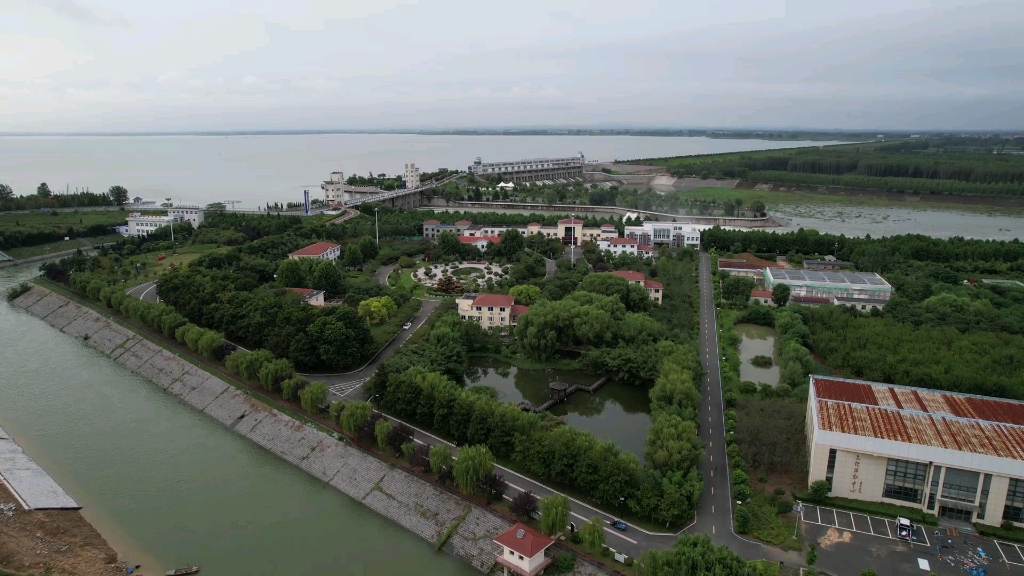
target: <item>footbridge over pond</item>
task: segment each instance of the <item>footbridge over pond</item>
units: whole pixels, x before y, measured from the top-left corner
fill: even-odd
[[[533,412],[537,413],[546,411],[551,408],[554,404],[567,400],[570,395],[577,391],[582,390],[592,394],[609,380],[609,376],[604,376],[591,384],[570,384],[557,380],[549,384],[549,388],[551,395],[549,399],[538,405],[534,405],[527,401],[522,401],[517,406],[524,411]]]

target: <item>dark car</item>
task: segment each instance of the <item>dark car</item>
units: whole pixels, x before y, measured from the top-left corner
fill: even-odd
[[[625,532],[628,528],[627,524],[620,520],[616,520],[611,523],[612,527],[620,531]]]

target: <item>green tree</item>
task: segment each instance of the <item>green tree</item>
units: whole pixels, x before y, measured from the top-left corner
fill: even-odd
[[[814,544],[810,544],[810,545],[805,557],[805,561],[808,566],[813,566],[816,562],[818,555],[816,547]]]
[[[500,254],[509,260],[513,259],[524,250],[526,245],[524,236],[516,229],[509,229],[502,233],[497,247]]]
[[[825,501],[831,491],[831,487],[828,481],[824,480],[818,480],[810,484],[808,496],[812,501],[821,503]]]
[[[750,299],[751,292],[756,286],[756,282],[752,278],[741,276],[731,276],[722,283],[722,298],[737,306],[745,306]]]
[[[538,511],[538,499],[532,492],[527,490],[519,493],[509,501],[509,511],[521,520],[527,522],[531,521]]]
[[[321,381],[317,381],[299,391],[300,402],[303,408],[307,413],[317,415],[326,401],[328,393],[328,388],[325,382]]]
[[[580,528],[580,534],[584,548],[592,554],[600,552],[605,543],[605,535],[603,522],[599,517],[594,516]]]
[[[430,469],[432,473],[439,474],[445,468],[451,464],[452,460],[451,448],[447,445],[443,444],[438,444],[431,447],[429,454]]]
[[[738,506],[735,511],[736,531],[739,534],[748,534],[751,528],[752,516],[748,508],[744,506]]]
[[[465,492],[471,493],[479,482],[489,473],[493,470],[494,459],[489,449],[481,444],[461,449],[453,466],[453,472],[456,485]]]
[[[541,298],[541,291],[539,287],[534,285],[520,285],[512,287],[509,291],[509,295],[513,296],[518,304],[530,306]]]
[[[359,429],[370,417],[373,411],[369,403],[365,402],[353,402],[346,405],[339,418],[339,424],[345,432],[351,435],[355,435]]]
[[[766,207],[764,202],[759,200],[754,200],[750,205],[750,209],[758,213],[762,213],[766,211]]]
[[[312,279],[312,288],[325,291],[329,295],[336,296],[343,293],[345,286],[345,279],[333,261],[323,260],[316,265]]]
[[[446,232],[441,233],[438,237],[437,244],[437,250],[441,255],[451,257],[458,256],[461,252],[462,244],[457,235],[451,232]]]
[[[45,198],[52,196],[52,193],[47,183],[43,182],[37,188],[36,194],[40,197]]]
[[[791,292],[790,286],[786,284],[777,284],[773,287],[772,294],[772,300],[775,305],[779,307],[784,307],[787,305],[790,298]]]
[[[8,201],[14,199],[14,192],[11,186],[6,184],[0,183],[0,201]]]
[[[306,269],[301,260],[295,259],[287,259],[282,261],[277,270],[276,277],[278,284],[285,287],[304,288],[309,288],[309,280],[306,275]]]
[[[375,436],[379,449],[384,450],[387,446],[387,438],[393,428],[391,421],[386,419],[381,419],[376,422],[374,429]]]
[[[397,306],[394,301],[390,296],[380,296],[367,299],[359,303],[358,308],[358,312],[359,316],[365,319],[368,325],[374,325],[381,324],[387,321],[394,312],[397,311]]]
[[[363,261],[363,257],[359,247],[355,244],[349,244],[346,248],[342,264],[348,268],[354,268],[360,266]]]
[[[555,494],[542,498],[539,503],[541,516],[541,531],[550,536],[562,532],[568,524],[568,520],[570,509],[570,504],[569,500],[566,496],[558,494]]]
[[[877,576],[877,573],[872,569],[865,569],[860,572],[860,576]]]
[[[358,246],[361,256],[362,261],[366,261],[373,260],[378,255],[379,247],[374,239],[369,236],[363,236],[359,241]]]
[[[129,202],[129,193],[127,189],[120,185],[110,186],[108,193],[114,205],[123,205]]]
[[[721,575],[746,576],[750,575],[750,569],[744,559],[725,546],[715,546],[708,535],[704,534],[695,535],[683,534],[672,547],[666,550],[652,550],[644,552],[639,563],[639,575],[644,576],[674,576],[682,574],[689,576],[717,576]]]

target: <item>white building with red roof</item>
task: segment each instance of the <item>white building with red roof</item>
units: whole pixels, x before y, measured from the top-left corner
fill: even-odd
[[[613,257],[622,254],[626,254],[644,257],[648,257],[653,255],[653,250],[648,246],[641,245],[636,239],[628,238],[617,238],[602,239],[597,242],[599,250],[606,250],[612,253]]]
[[[340,255],[340,246],[329,242],[318,242],[292,252],[288,255],[289,259],[314,258],[332,260],[336,260]]]
[[[920,388],[811,375],[806,421],[809,457],[809,483],[823,479],[831,484],[831,496],[889,503],[917,508],[945,519],[998,526],[1005,521],[1024,527],[1024,402]]]
[[[647,279],[643,273],[634,271],[623,270],[621,271],[614,271],[610,273],[625,279],[628,283],[643,286],[647,292],[650,299],[660,305],[662,302],[664,289],[661,283],[653,280]]]
[[[768,306],[774,306],[773,295],[771,291],[755,289],[751,291],[750,298],[750,302]]]
[[[492,242],[497,243],[501,241],[500,237],[492,236],[460,236],[459,239],[461,243],[473,245],[482,251],[486,250],[487,244]]]
[[[553,560],[545,555],[545,550],[555,543],[553,539],[522,523],[517,522],[507,530],[498,535],[494,540],[502,549],[496,556],[496,562],[502,566],[504,576],[511,574],[522,576],[535,576],[541,573]]]
[[[584,227],[582,219],[574,218],[559,220],[558,226],[546,226],[536,222],[531,222],[525,226],[517,225],[487,225],[475,224],[468,220],[460,220],[453,225],[441,223],[434,219],[423,221],[423,235],[426,239],[436,240],[443,231],[450,231],[459,236],[474,237],[490,236],[499,237],[506,231],[514,229],[527,236],[539,234],[547,238],[557,239],[567,245],[574,243],[578,246],[584,242],[596,242],[618,237],[618,232],[615,226],[609,223],[604,224],[599,227]]]
[[[473,321],[486,328],[515,326],[520,315],[528,311],[528,306],[515,304],[514,297],[509,295],[495,294],[483,294],[467,293],[456,300],[458,311],[462,320]]]
[[[302,297],[304,303],[306,303],[316,307],[323,307],[325,304],[325,291],[306,288],[298,288],[288,287],[287,290],[297,293]]]

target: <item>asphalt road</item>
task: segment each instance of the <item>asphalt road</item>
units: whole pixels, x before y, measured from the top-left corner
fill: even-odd
[[[125,293],[146,302],[158,302],[157,290],[155,281],[146,283],[126,290]]]

